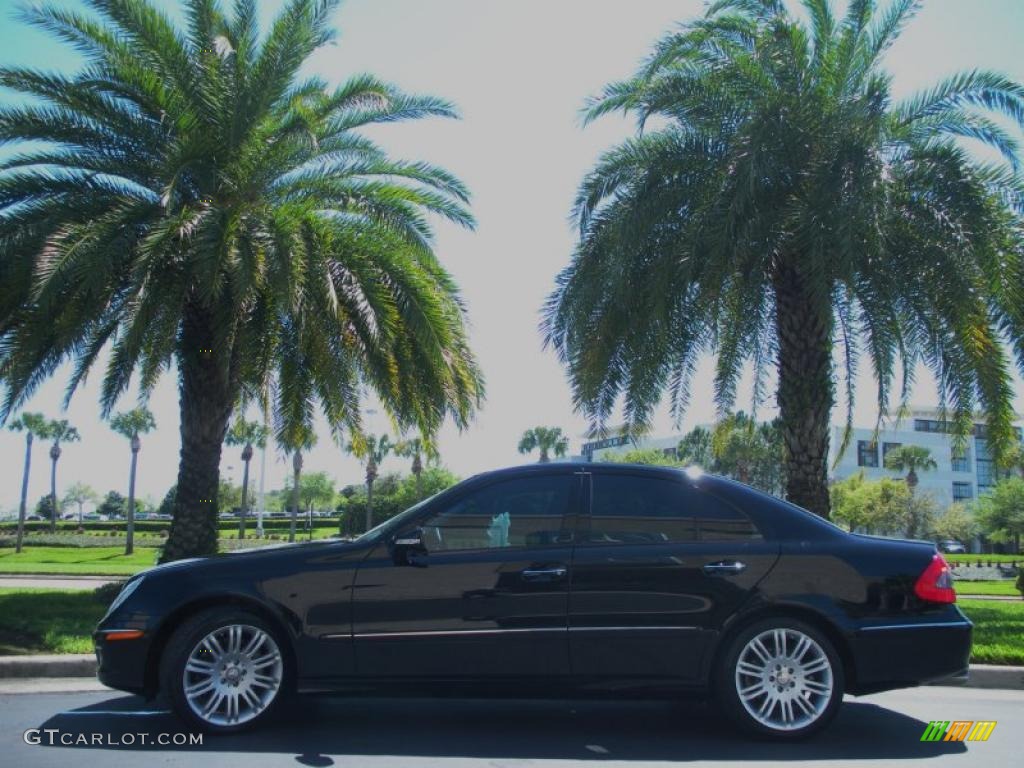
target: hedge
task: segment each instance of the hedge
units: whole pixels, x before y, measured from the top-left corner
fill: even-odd
[[[96,532],[111,532],[124,534],[127,524],[125,520],[115,521],[84,521],[80,527],[87,533]],[[135,532],[157,534],[169,531],[172,520],[136,520]],[[263,522],[263,530],[288,532],[290,526],[290,518],[286,517],[265,518]],[[319,517],[313,519],[313,529],[329,528],[336,531],[338,527],[338,517]],[[25,532],[49,533],[51,524],[47,521],[25,521]],[[220,532],[238,532],[239,520],[218,520],[218,528]],[[59,521],[56,527],[57,532],[74,533],[79,529],[78,521]],[[15,533],[17,526],[17,521],[5,521],[0,524],[0,533]],[[246,533],[255,531],[257,518],[253,515],[246,518]],[[300,515],[297,519],[297,528],[304,530],[306,518]]]

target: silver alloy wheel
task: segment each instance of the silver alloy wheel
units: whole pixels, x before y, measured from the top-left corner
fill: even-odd
[[[183,671],[183,690],[190,709],[200,719],[213,725],[226,726],[240,725],[254,719],[270,705],[280,690],[283,677],[283,660],[277,644],[267,632],[255,626],[239,624],[232,624],[214,630],[197,643],[189,655]]]
[[[799,630],[788,628],[776,628],[759,633],[747,643],[738,657],[735,672],[736,691],[743,706],[749,715],[761,725],[776,731],[790,731],[803,728],[817,721],[826,710],[833,694],[833,673],[831,663],[823,648],[813,639]]]

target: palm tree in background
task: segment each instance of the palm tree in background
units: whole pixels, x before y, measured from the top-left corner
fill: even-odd
[[[348,444],[347,450],[358,458],[365,461],[365,476],[367,491],[367,500],[365,524],[365,530],[370,530],[373,526],[373,486],[378,476],[378,468],[384,460],[396,447],[387,434],[378,437],[372,434],[357,436]]]
[[[14,431],[24,431],[26,436],[26,445],[16,538],[16,553],[21,553],[22,549],[27,505],[27,499],[31,462],[31,455],[34,437],[38,435],[45,440],[50,423],[41,413],[22,413],[8,423],[8,428]]]
[[[663,38],[634,78],[610,86],[584,110],[586,122],[616,111],[636,116],[639,134],[607,152],[582,182],[574,205],[580,241],[544,310],[545,338],[568,368],[577,407],[601,428],[621,404],[629,429],[641,430],[666,391],[677,420],[687,407],[692,375],[701,354],[717,352],[715,391],[720,412],[730,411],[745,363],[754,364],[754,405],[764,400],[769,367],[774,367],[785,453],[786,495],[793,502],[828,517],[827,455],[836,376],[841,377],[851,409],[858,358],[866,353],[878,378],[878,410],[887,414],[896,368],[910,375],[919,361],[930,367],[959,434],[968,434],[976,406],[985,411],[995,454],[1013,441],[1011,363],[1000,339],[1002,332],[1012,339],[1018,362],[1024,364],[1024,267],[1021,219],[1024,185],[1018,172],[1018,141],[998,118],[1024,125],[1024,87],[999,74],[982,70],[957,74],[906,100],[895,101],[880,61],[918,5],[912,0],[897,0],[881,11],[869,0],[852,0],[840,19],[827,0],[804,0],[807,23],[789,14],[782,0],[719,0],[701,17]],[[964,149],[963,136],[995,149],[1004,161],[979,162]],[[839,374],[833,369],[833,349],[842,352]],[[847,411],[845,441],[849,440],[852,410]],[[911,375],[898,396],[905,404]]]
[[[280,425],[277,431],[277,440],[281,449],[292,456],[293,477],[292,494],[290,509],[290,523],[289,542],[295,542],[296,526],[300,503],[301,483],[301,474],[303,466],[303,452],[312,448],[317,440],[315,432],[301,422]]]
[[[57,464],[62,454],[61,443],[75,442],[80,440],[80,436],[76,428],[66,420],[54,420],[49,422],[46,431],[46,437],[53,441],[49,451],[51,462],[51,514],[50,529],[51,533],[56,533],[56,523],[60,516],[60,509],[56,492],[56,478]]]
[[[564,457],[568,451],[569,443],[568,438],[564,436],[561,428],[537,426],[523,433],[518,446],[519,453],[526,454],[539,449],[540,453],[539,463],[549,462],[551,452],[557,457]]]
[[[217,545],[217,496],[221,451],[231,414],[246,397],[257,398],[270,377],[277,379],[281,420],[309,426],[318,402],[334,433],[360,429],[359,390],[367,384],[399,426],[432,434],[448,416],[464,427],[482,398],[482,377],[467,342],[464,310],[457,288],[434,254],[431,215],[470,228],[467,190],[452,174],[426,163],[394,160],[359,130],[377,124],[455,115],[454,106],[438,98],[411,96],[367,74],[333,87],[299,72],[312,53],[334,37],[328,23],[337,0],[290,0],[261,38],[254,1],[237,0],[229,13],[216,0],[183,0],[187,25],[179,29],[148,0],[86,0],[86,14],[54,5],[27,6],[22,18],[73,46],[84,65],[71,75],[17,67],[0,68],[0,85],[27,96],[0,105],[0,142],[25,148],[0,160],[0,371],[4,384],[0,421],[25,402],[62,363],[71,362],[70,397],[108,344],[111,350],[101,389],[101,412],[108,416],[136,372],[144,400],[172,362],[179,375],[181,448],[173,520],[163,560],[214,553]]]
[[[138,407],[129,411],[117,414],[110,421],[111,429],[129,440],[131,453],[130,473],[127,506],[126,543],[125,554],[130,556],[134,550],[135,494],[135,486],[138,456],[141,446],[140,435],[148,433],[156,427],[155,419],[150,411],[144,407]]]
[[[254,450],[254,446],[261,449],[265,447],[268,434],[267,428],[259,422],[248,421],[240,417],[235,422],[227,433],[225,441],[229,446],[243,446],[241,457],[244,464],[238,539],[244,539],[245,533],[246,518],[248,507],[248,493],[250,464]]]
[[[937,464],[931,454],[930,449],[921,446],[911,445],[903,445],[889,451],[884,458],[884,464],[886,468],[894,471],[907,473],[905,479],[908,487],[912,492],[917,486],[919,481],[917,471],[929,471],[937,468]]]
[[[83,505],[89,502],[98,503],[100,499],[99,495],[92,487],[85,483],[80,482],[76,482],[69,487],[65,492],[64,499],[65,504],[69,503],[77,505],[78,511],[78,523],[81,527],[83,523]]]
[[[412,459],[411,470],[415,480],[417,499],[423,499],[422,480],[422,473],[424,469],[423,457],[429,462],[437,460],[439,455],[433,441],[419,436],[410,439],[406,439],[399,442],[394,446],[394,453],[398,456]]]

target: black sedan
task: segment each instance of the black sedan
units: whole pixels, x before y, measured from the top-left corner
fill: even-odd
[[[932,544],[848,534],[804,510],[731,481],[694,471],[619,465],[559,463],[497,471],[476,476],[402,513],[352,542],[317,542],[173,563],[146,571],[127,582],[94,633],[100,680],[109,686],[152,696],[162,691],[182,718],[208,731],[232,731],[264,721],[290,692],[511,696],[712,696],[741,727],[756,734],[791,739],[822,729],[834,716],[844,693],[864,694],[966,673],[973,626],[957,608],[949,570]]]

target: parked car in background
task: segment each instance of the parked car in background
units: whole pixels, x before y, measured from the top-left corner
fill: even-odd
[[[161,690],[183,720],[213,732],[233,731],[260,723],[293,691],[395,694],[576,696],[585,695],[713,697],[740,728],[757,735],[789,740],[817,732],[833,719],[845,694],[865,694],[966,673],[973,626],[957,608],[949,568],[931,544],[850,534],[808,512],[728,479],[665,468],[560,462],[486,473],[449,488],[349,542],[330,540],[161,565],[129,580],[94,633],[100,681],[111,687],[153,696]]]
[[[965,554],[967,551],[965,545],[958,541],[954,540],[947,540],[940,542],[939,548],[941,552],[949,554]]]

